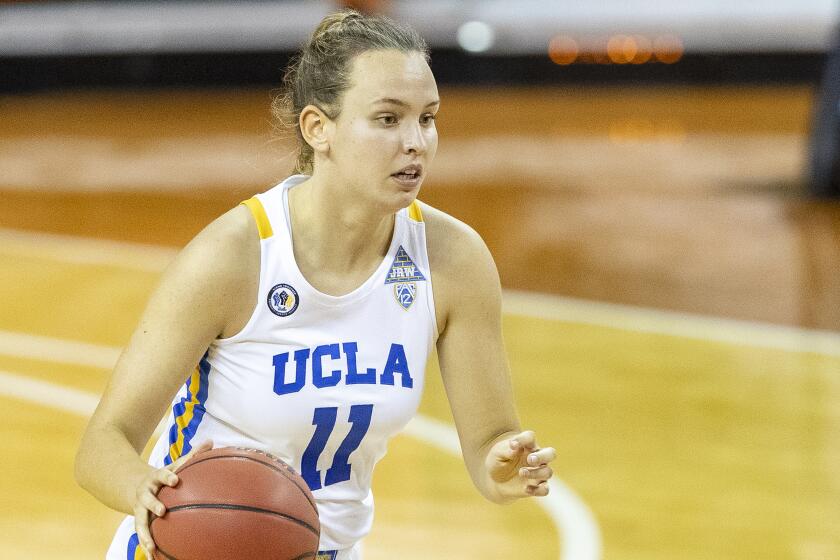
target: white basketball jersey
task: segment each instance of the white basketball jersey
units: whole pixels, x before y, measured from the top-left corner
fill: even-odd
[[[390,247],[380,266],[360,287],[341,297],[318,292],[301,274],[294,257],[288,207],[288,190],[309,177],[297,174],[268,191],[245,202],[254,215],[261,239],[261,261],[258,299],[252,315],[243,330],[231,338],[215,340],[173,402],[168,431],[158,440],[149,461],[156,468],[170,463],[204,441],[212,438],[215,447],[244,446],[264,450],[286,461],[301,474],[314,493],[322,526],[320,550],[350,549],[371,530],[374,501],[370,489],[374,465],[384,456],[388,439],[400,431],[415,414],[420,401],[427,358],[437,336],[433,296],[422,214],[416,202],[397,213]],[[143,556],[129,516],[118,531],[107,558],[135,560]]]

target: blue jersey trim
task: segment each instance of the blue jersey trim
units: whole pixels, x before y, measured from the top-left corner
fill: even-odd
[[[137,556],[139,544],[139,536],[135,532],[128,541],[127,550],[127,560],[138,560]],[[143,558],[142,549],[140,549],[140,558]]]
[[[173,414],[175,421],[169,430],[169,451],[164,458],[164,465],[168,465],[182,456],[187,454],[192,449],[191,442],[206,412],[205,405],[208,396],[209,376],[211,369],[208,359],[209,350],[202,358],[198,367],[198,389],[194,396],[190,388],[192,376],[186,382],[187,392],[186,396],[173,406]],[[191,417],[185,427],[180,430],[178,420],[191,413]],[[183,445],[178,445],[179,431],[182,435]],[[187,403],[194,403],[190,411],[187,407]]]

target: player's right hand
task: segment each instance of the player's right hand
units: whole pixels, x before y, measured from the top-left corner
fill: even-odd
[[[162,517],[166,511],[164,504],[157,499],[157,494],[164,485],[172,487],[176,486],[179,481],[176,471],[196,454],[212,449],[213,441],[206,441],[169,465],[158,469],[152,469],[137,487],[134,509],[135,530],[138,536],[139,544],[143,550],[148,560],[154,560],[155,544],[151,536],[149,524],[154,517]]]

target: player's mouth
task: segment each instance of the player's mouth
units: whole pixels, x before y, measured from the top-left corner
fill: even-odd
[[[412,164],[401,169],[390,176],[400,185],[407,188],[413,188],[419,185],[421,181],[423,173],[422,165]]]

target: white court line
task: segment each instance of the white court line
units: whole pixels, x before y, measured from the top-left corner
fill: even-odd
[[[153,245],[96,239],[55,234],[29,232],[4,228],[0,228],[0,254],[46,259],[65,263],[116,267],[147,272],[160,272],[170,263],[177,253],[177,249]]]
[[[764,323],[743,321],[606,303],[580,300],[558,296],[507,290],[503,299],[503,310],[505,314],[516,315],[623,330],[739,345],[795,352],[806,352],[836,357],[840,356],[840,333]]]
[[[550,494],[536,501],[548,514],[562,538],[561,560],[599,560],[601,556],[601,539],[597,523],[591,512],[573,491],[555,477],[550,482]],[[0,396],[10,397],[87,417],[93,413],[99,399],[95,394],[7,372],[0,371]],[[407,426],[404,433],[439,449],[460,457],[461,451],[456,431],[452,426],[431,418],[418,414]],[[162,431],[165,417],[158,426],[156,435]]]
[[[4,371],[0,371],[0,395],[17,399],[87,417],[91,415],[96,407],[99,400],[99,396],[88,392],[70,388],[44,381],[38,380]]]
[[[0,355],[65,364],[69,363],[108,370],[112,369],[122,351],[118,348],[68,340],[0,330]]]

